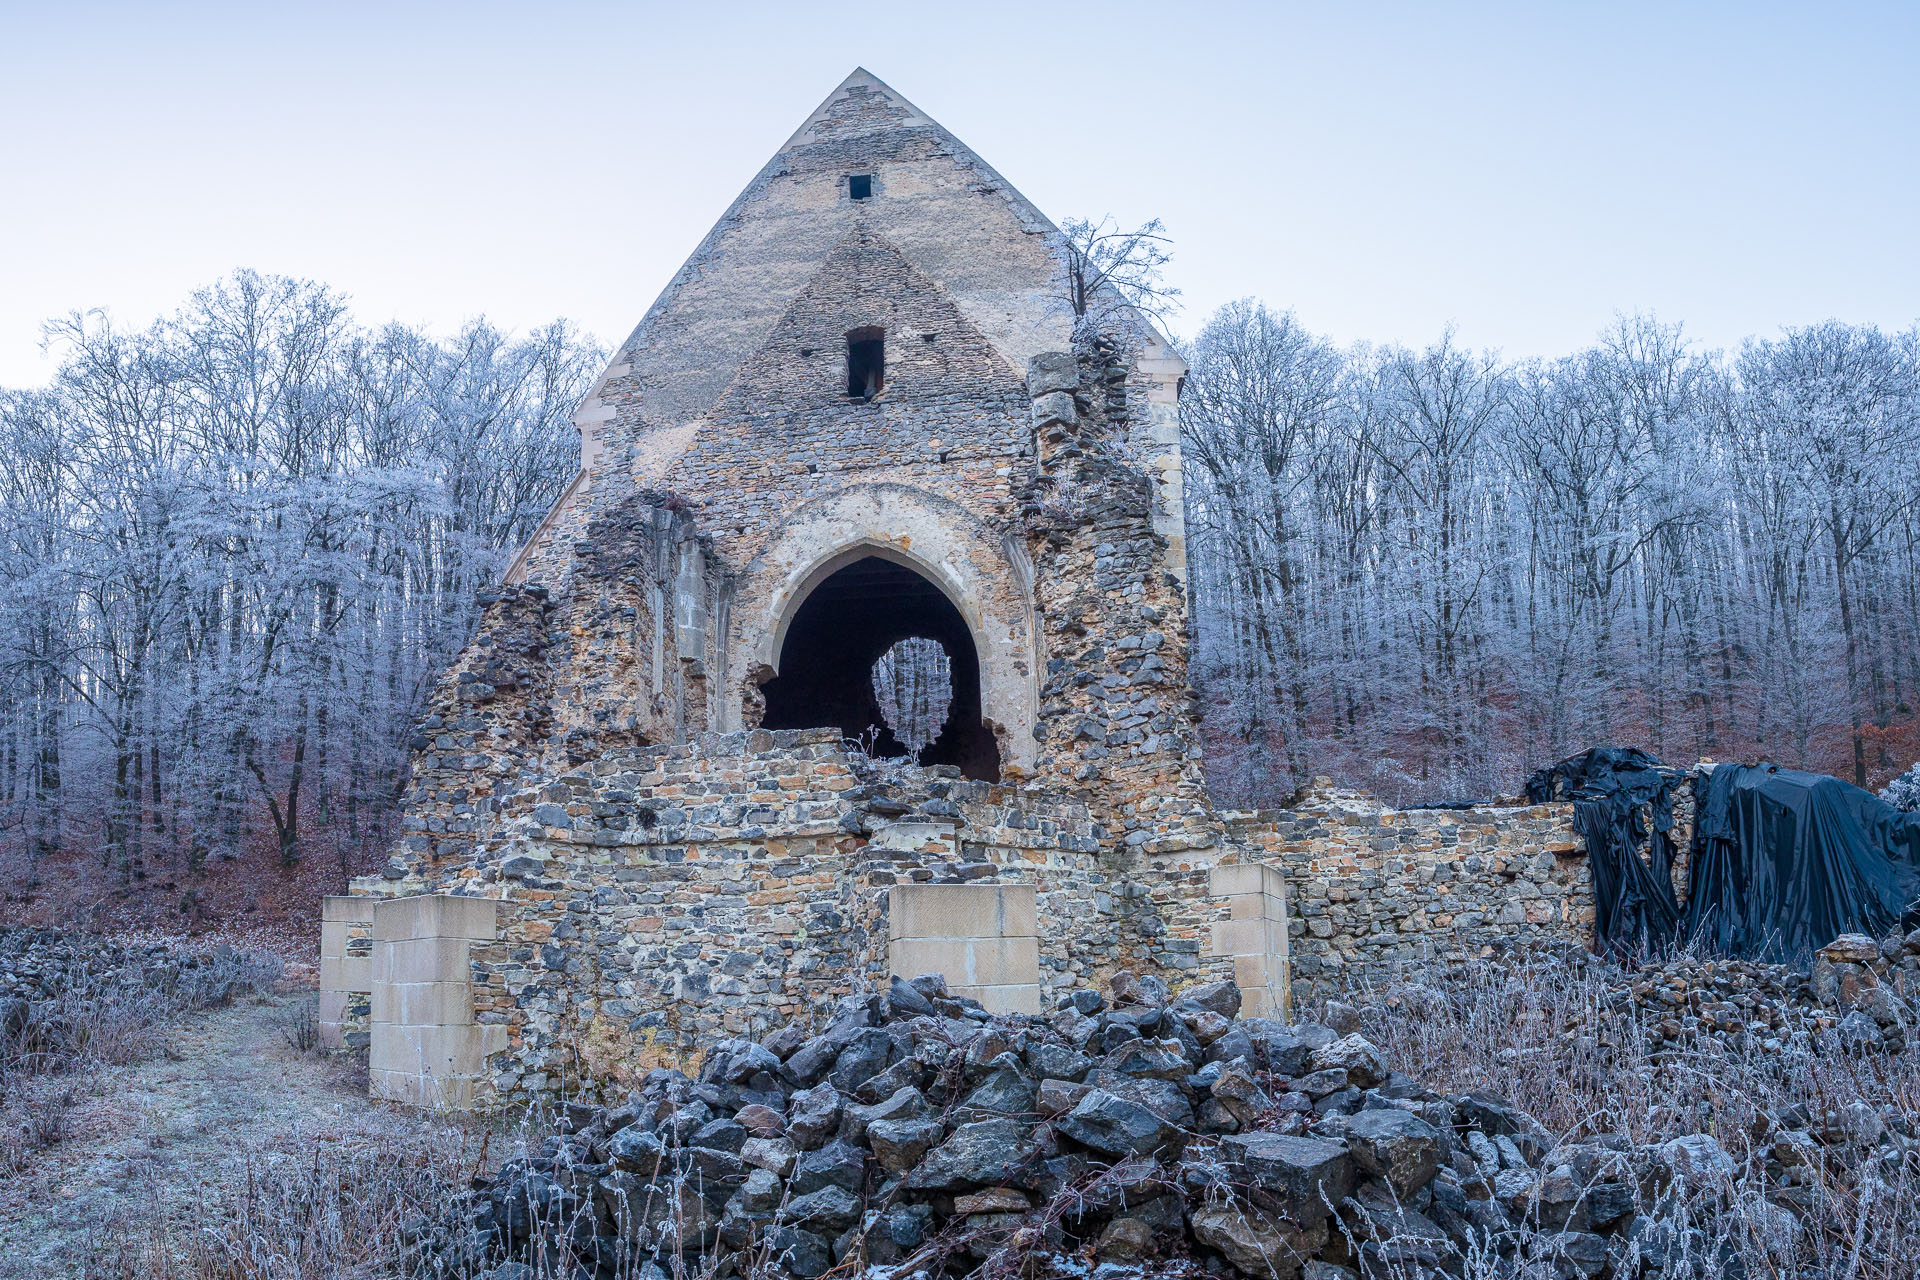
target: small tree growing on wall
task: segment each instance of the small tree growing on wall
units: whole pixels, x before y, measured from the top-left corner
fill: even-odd
[[[1100,330],[1106,317],[1121,306],[1129,306],[1162,324],[1179,306],[1180,291],[1164,282],[1161,269],[1171,260],[1171,241],[1160,219],[1152,219],[1132,230],[1124,230],[1110,214],[1097,221],[1066,219],[1061,228],[1066,243],[1067,265],[1064,300],[1074,315],[1076,333]]]

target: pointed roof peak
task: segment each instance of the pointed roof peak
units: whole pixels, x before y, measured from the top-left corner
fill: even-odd
[[[822,141],[896,129],[935,126],[935,122],[894,89],[862,66],[857,66],[821,103],[781,148],[781,153]]]

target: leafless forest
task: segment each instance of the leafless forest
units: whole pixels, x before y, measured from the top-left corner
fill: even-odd
[[[1602,740],[1642,745],[1671,759],[1764,757],[1877,783],[1912,763],[1920,666],[1920,337],[1830,323],[1712,354],[1652,319],[1621,319],[1591,348],[1553,362],[1504,362],[1443,336],[1429,349],[1337,348],[1286,315],[1242,302],[1200,327],[1182,400],[1199,673],[1214,786],[1227,802],[1275,801],[1322,772],[1402,799],[1446,800],[1514,790],[1526,769]],[[602,354],[561,322],[517,339],[478,321],[452,337],[356,326],[339,296],[314,284],[242,273],[196,294],[176,315],[141,329],[78,314],[48,329],[63,364],[49,388],[0,393],[0,851],[31,862],[81,851],[121,884],[196,876],[210,861],[357,866],[389,836],[413,722],[434,674],[470,633],[476,602],[576,468],[571,412]],[[926,720],[945,691],[893,672],[886,692]]]
[[[1244,301],[1214,314],[1189,348],[1191,371],[1182,399],[1199,669],[1214,787],[1230,800],[1271,803],[1319,773],[1401,800],[1445,801],[1514,792],[1526,771],[1600,742],[1642,746],[1671,761],[1765,759],[1878,785],[1914,761],[1920,663],[1920,334],[1827,322],[1720,352],[1700,351],[1678,328],[1640,317],[1618,319],[1592,347],[1557,360],[1512,362],[1466,350],[1449,334],[1423,350],[1333,347],[1287,315]]]
[[[384,836],[404,770],[410,728],[437,670],[471,633],[477,592],[491,583],[575,470],[578,449],[569,414],[599,366],[600,352],[559,323],[516,340],[480,321],[441,341],[397,325],[373,332],[354,325],[342,298],[315,284],[242,273],[196,294],[177,315],[140,330],[79,314],[48,328],[63,361],[51,387],[0,397],[0,846],[35,861],[63,849],[92,849],[120,882],[201,870],[208,860],[338,858],[343,863]]]

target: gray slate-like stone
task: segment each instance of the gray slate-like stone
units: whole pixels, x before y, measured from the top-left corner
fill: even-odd
[[[1436,1131],[1416,1115],[1395,1109],[1361,1111],[1346,1121],[1346,1138],[1357,1165],[1368,1174],[1385,1179],[1401,1197],[1406,1197],[1429,1182],[1438,1170],[1440,1138]]]
[[[1029,1178],[1028,1168],[1041,1155],[1041,1144],[1032,1124],[1024,1120],[994,1119],[961,1125],[939,1146],[930,1152],[905,1179],[904,1185],[912,1189],[959,1191],[989,1185],[1025,1185]]]
[[[1227,1136],[1221,1142],[1221,1154],[1226,1163],[1256,1189],[1267,1193],[1271,1204],[1295,1222],[1307,1227],[1324,1220],[1350,1193],[1354,1184],[1354,1161],[1345,1143],[1272,1133]]]
[[[1056,1123],[1060,1132],[1086,1146],[1110,1156],[1154,1154],[1177,1142],[1182,1136],[1180,1129],[1138,1102],[1096,1088]]]

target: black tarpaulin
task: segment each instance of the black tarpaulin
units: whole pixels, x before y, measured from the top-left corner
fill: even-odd
[[[1920,896],[1920,815],[1900,813],[1870,793],[1831,776],[1771,767],[1721,764],[1700,772],[1695,784],[1698,799],[1685,933],[1713,952],[1781,961],[1802,959],[1843,933],[1863,933],[1877,938],[1912,922],[1913,907]]]
[[[1920,814],[1903,814],[1870,793],[1833,777],[1768,766],[1717,765],[1700,771],[1693,780],[1696,809],[1686,908],[1682,911],[1672,889],[1672,791],[1685,775],[1635,748],[1597,748],[1532,774],[1526,787],[1531,801],[1572,800],[1576,829],[1586,839],[1594,888],[1596,950],[1633,960],[1688,941],[1717,954],[1796,962],[1846,932],[1880,937],[1920,919]]]
[[[1639,749],[1600,747],[1536,772],[1527,781],[1528,798],[1535,803],[1561,799],[1573,801],[1575,830],[1584,838],[1595,893],[1595,949],[1621,959],[1638,959],[1670,947],[1678,934],[1681,912],[1670,882],[1673,856],[1671,792],[1686,777]],[[1641,858],[1641,847],[1648,847],[1649,858]]]

